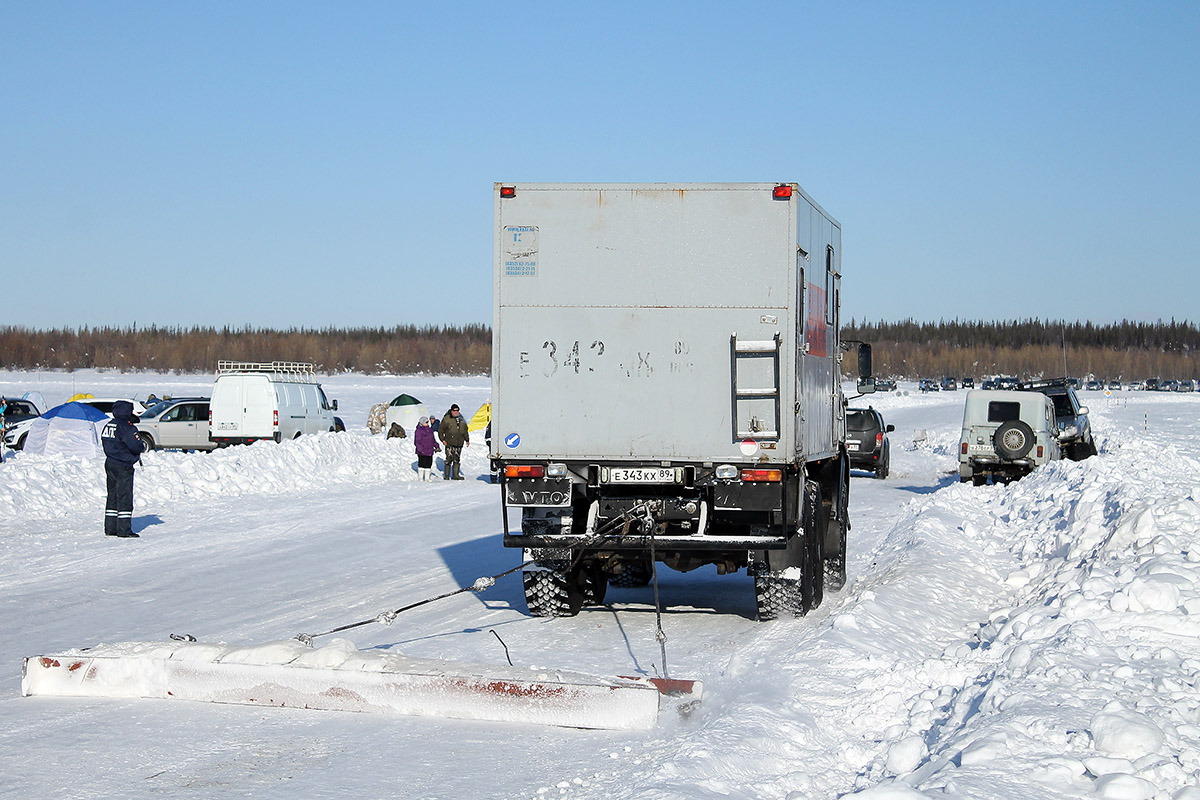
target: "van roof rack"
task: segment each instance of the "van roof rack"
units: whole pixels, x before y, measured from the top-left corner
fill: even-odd
[[[1048,387],[1067,386],[1069,380],[1063,376],[1058,378],[1052,378],[1034,379],[1020,382],[1019,385],[1022,389],[1043,388]]]
[[[315,376],[314,364],[309,362],[276,361],[270,362],[240,362],[228,360],[219,360],[217,366],[217,375],[240,373],[254,373],[269,372],[283,375],[306,376]]]

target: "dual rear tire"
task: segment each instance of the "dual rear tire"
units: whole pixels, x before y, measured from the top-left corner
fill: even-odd
[[[820,605],[823,600],[826,572],[824,545],[829,523],[829,515],[822,503],[820,483],[806,480],[802,530],[794,535],[800,540],[795,544],[798,564],[779,570],[761,572],[755,576],[755,588],[757,615],[760,620],[803,616]]]
[[[608,581],[606,575],[598,569],[578,567],[566,569],[547,567],[539,567],[524,571],[522,575],[525,598],[531,615],[542,617],[575,617],[584,605],[601,605],[606,595]]]

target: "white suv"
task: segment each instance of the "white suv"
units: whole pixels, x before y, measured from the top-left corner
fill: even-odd
[[[1062,458],[1059,438],[1061,434],[1056,422],[1054,405],[1050,398],[1039,392],[1000,390],[971,390],[967,395],[960,441],[959,466],[960,481],[983,485],[990,475],[997,484],[1019,478],[1045,463]]]

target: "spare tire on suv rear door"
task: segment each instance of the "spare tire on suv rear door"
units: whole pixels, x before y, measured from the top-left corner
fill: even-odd
[[[995,433],[993,439],[994,448],[1001,457],[1008,459],[1018,459],[1023,457],[1032,449],[1034,442],[1034,435],[1030,426],[1025,422],[1018,420],[1011,420],[1002,424]]]

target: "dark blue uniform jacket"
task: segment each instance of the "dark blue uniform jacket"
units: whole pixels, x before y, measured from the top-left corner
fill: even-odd
[[[113,407],[114,418],[104,427],[101,438],[106,457],[113,461],[131,466],[136,463],[144,449],[143,442],[137,437],[137,430],[133,423],[134,418],[132,404],[126,401],[118,401]]]

